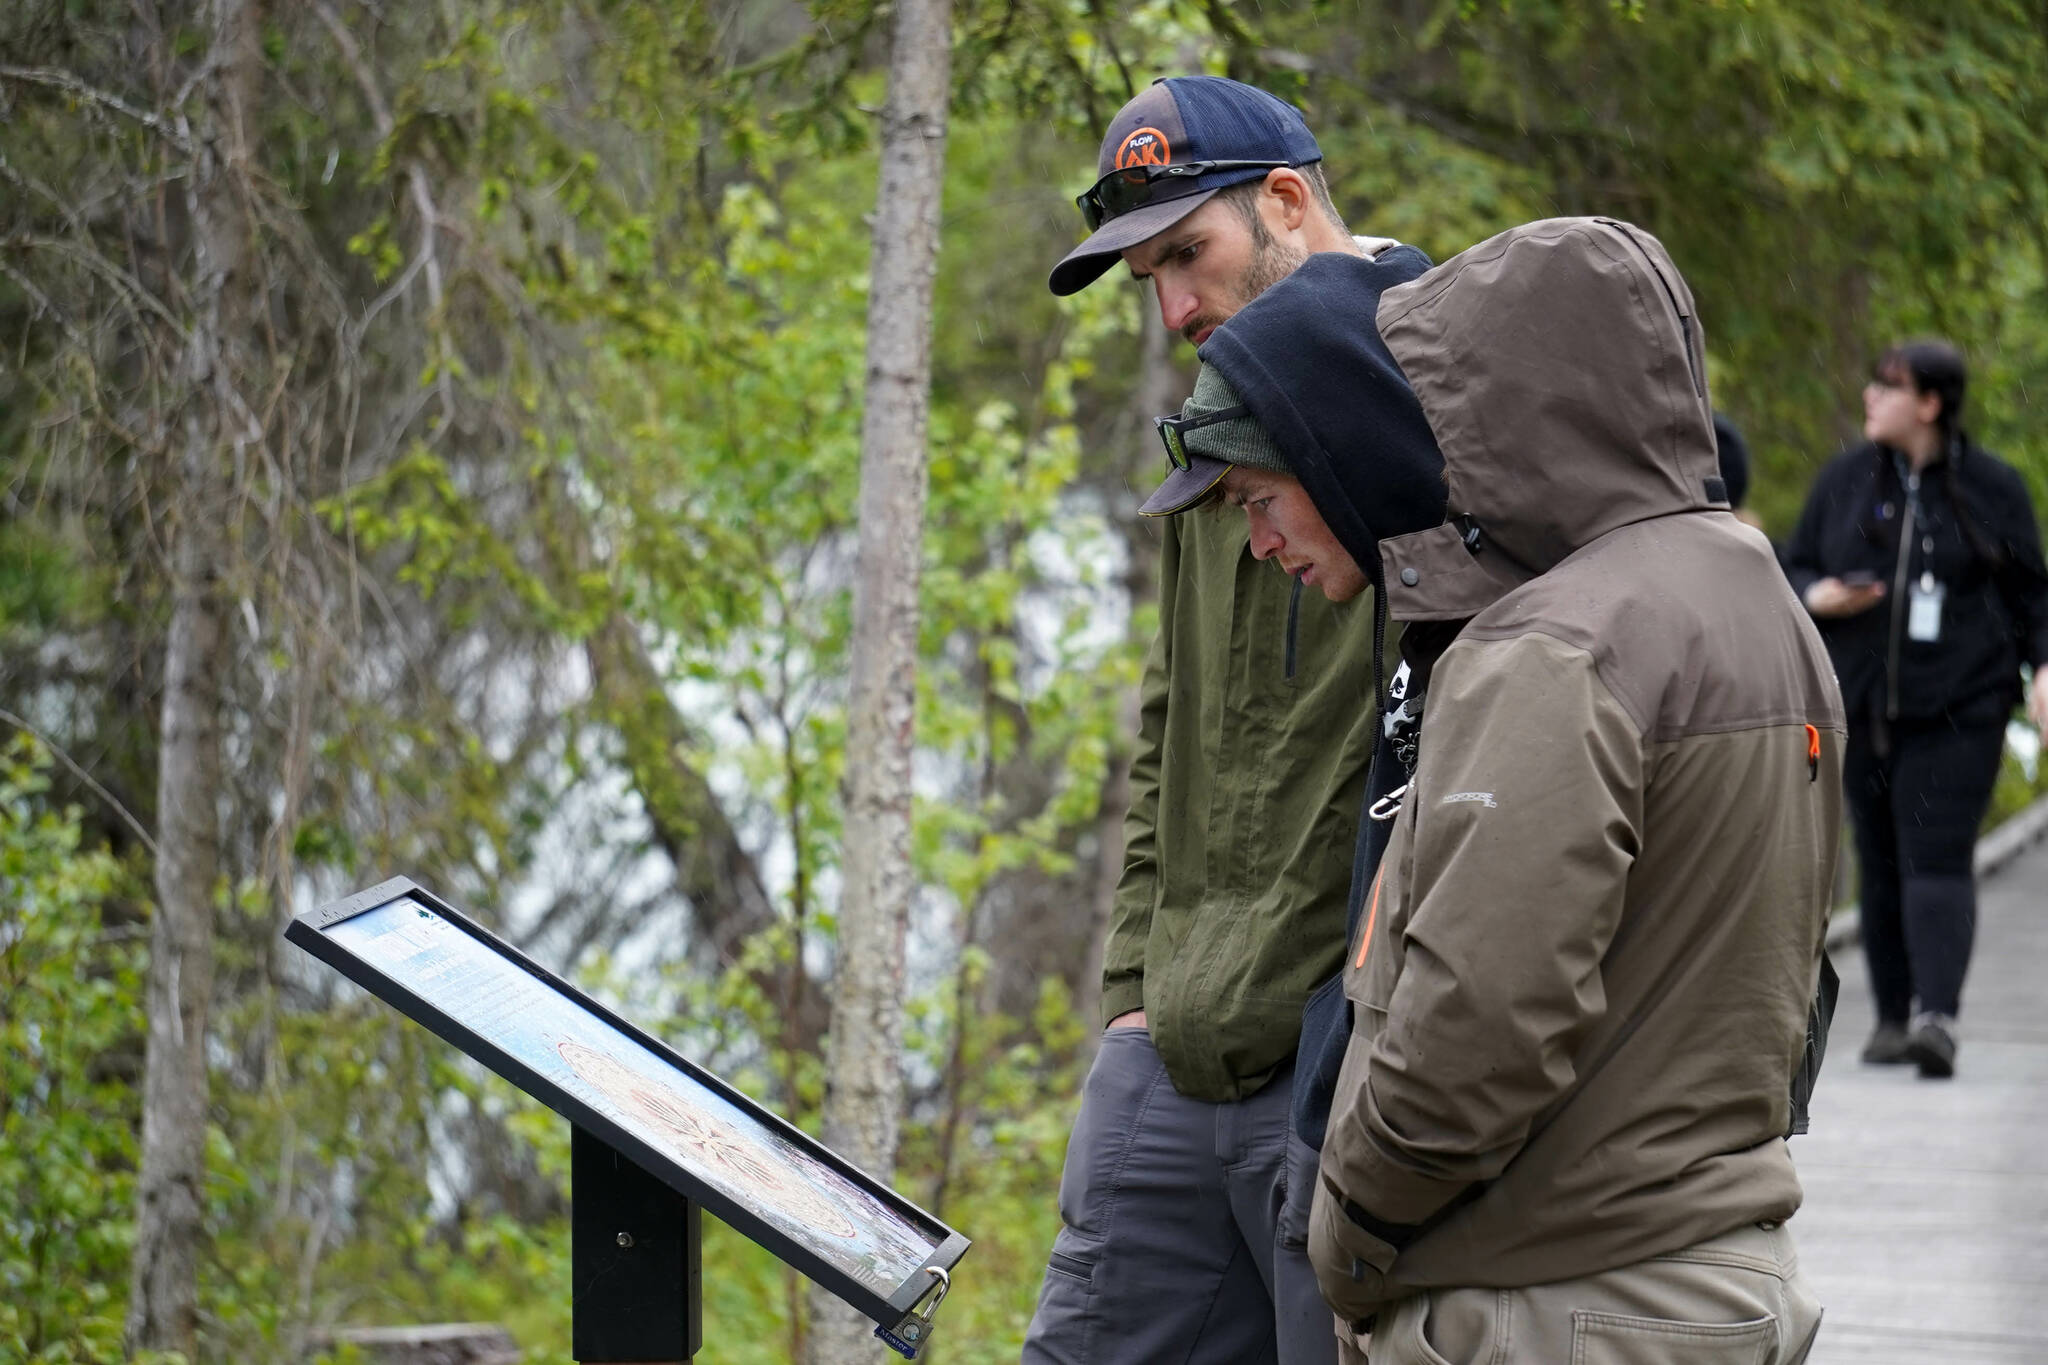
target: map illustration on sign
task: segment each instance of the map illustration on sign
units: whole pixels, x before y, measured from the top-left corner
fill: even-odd
[[[583,1005],[574,994],[549,982],[416,898],[404,896],[326,927],[323,936],[529,1069],[675,1163],[701,1184],[724,1195],[885,1300],[919,1272],[952,1234],[943,1227],[925,1224],[878,1198],[861,1184]]]

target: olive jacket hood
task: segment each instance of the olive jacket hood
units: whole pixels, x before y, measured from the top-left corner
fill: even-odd
[[[1801,1195],[1784,1140],[1818,972],[1839,827],[1843,712],[1824,648],[1762,537],[1724,510],[1691,293],[1654,236],[1614,219],[1561,219],[1529,224],[1479,244],[1349,318],[1356,383],[1305,348],[1326,332],[1323,298],[1277,284],[1204,347],[1270,432],[1347,548],[1372,555],[1393,618],[1466,623],[1435,663],[1412,777],[1343,971],[1354,1019],[1325,1140],[1308,1244],[1326,1299],[1354,1322],[1423,1288],[1526,1285],[1609,1270],[1795,1211]],[[1388,365],[1407,382],[1432,436],[1442,494],[1434,513],[1415,499],[1416,444],[1383,439],[1385,396]]]

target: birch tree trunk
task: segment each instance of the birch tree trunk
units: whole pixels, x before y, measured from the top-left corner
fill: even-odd
[[[208,73],[196,86],[202,108],[184,200],[189,312],[179,365],[184,409],[178,464],[171,482],[172,597],[161,708],[154,915],[147,992],[147,1032],[136,1234],[126,1330],[129,1350],[177,1350],[197,1360],[197,1268],[201,1247],[208,1080],[206,1045],[214,969],[213,897],[221,859],[221,690],[228,612],[224,584],[232,537],[227,467],[233,445],[260,439],[252,414],[239,398],[234,367],[246,297],[247,213],[232,184],[247,162],[246,114],[261,56],[256,41],[260,19],[252,0],[206,0],[199,16],[209,40]]]
[[[218,791],[221,773],[217,677],[225,624],[215,566],[201,541],[213,530],[186,519],[179,527],[161,717],[155,909],[147,990],[147,1033],[136,1229],[127,1330],[131,1350],[180,1350],[196,1360],[196,1294],[208,1101],[205,1047],[213,974],[213,891],[219,871]]]
[[[858,549],[846,757],[843,885],[827,1064],[823,1140],[880,1180],[893,1179],[900,1118],[904,953],[913,883],[910,849],[916,658],[932,321],[950,74],[951,0],[896,0],[871,257]],[[849,1365],[883,1356],[867,1320],[827,1292],[813,1288],[807,1365]]]

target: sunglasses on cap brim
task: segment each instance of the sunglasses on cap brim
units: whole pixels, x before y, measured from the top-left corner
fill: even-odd
[[[1209,160],[1160,165],[1143,165],[1112,171],[1075,199],[1091,232],[1106,222],[1149,204],[1186,197],[1201,190],[1200,177],[1212,173],[1254,169],[1269,170],[1287,167],[1290,163],[1283,160]]]
[[[1185,445],[1185,432],[1251,415],[1247,406],[1240,404],[1197,416],[1185,417],[1175,415],[1155,417],[1155,425],[1159,433],[1170,463],[1175,469],[1184,470],[1190,469],[1190,458]]]

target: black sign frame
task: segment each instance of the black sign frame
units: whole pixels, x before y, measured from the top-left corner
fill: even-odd
[[[400,876],[295,916],[283,937],[627,1157],[645,1171],[841,1298],[887,1331],[895,1331],[925,1302],[949,1286],[952,1269],[972,1244],[967,1237],[880,1182],[814,1138],[548,970],[410,877]],[[860,1187],[907,1220],[943,1234],[922,1266],[892,1293],[881,1296],[718,1189],[701,1180],[589,1104],[548,1079],[330,938],[327,929],[406,897],[418,901],[566,999],[678,1069],[739,1111]],[[925,1328],[935,1300],[925,1308]]]

